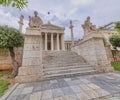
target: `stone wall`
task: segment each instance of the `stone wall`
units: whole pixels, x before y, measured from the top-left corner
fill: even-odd
[[[12,68],[11,58],[9,53],[8,49],[0,49],[0,70],[11,70]],[[19,65],[21,65],[22,61],[22,54],[23,48],[21,47],[17,48],[14,48],[16,57],[17,62],[18,60]]]
[[[103,72],[111,71],[112,69],[112,67],[110,65],[110,61],[108,60],[106,50],[104,46],[103,39],[101,35],[101,34],[92,33],[88,35],[83,39],[84,40],[79,41],[79,43],[72,48],[72,52],[73,51],[80,55],[85,59],[86,59],[87,62],[91,65],[95,67],[98,71]]]
[[[107,57],[110,62],[114,61],[114,59],[111,48],[110,49],[110,45],[105,45],[105,49],[106,51]]]
[[[119,62],[120,62],[120,51],[116,50],[112,50],[113,57],[114,61]]]

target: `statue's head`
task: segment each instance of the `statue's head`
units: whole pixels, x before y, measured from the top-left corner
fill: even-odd
[[[36,11],[34,11],[34,15],[37,16],[38,14],[38,12]]]
[[[88,15],[87,20],[90,20],[90,16],[89,17]]]
[[[70,20],[70,24],[72,25],[72,20]]]
[[[22,19],[25,17],[22,15],[19,17]]]

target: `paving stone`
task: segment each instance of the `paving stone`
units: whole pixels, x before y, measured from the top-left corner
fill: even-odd
[[[49,99],[53,98],[52,91],[50,90],[44,90],[46,91],[42,91],[41,96],[41,100],[48,99]]]
[[[42,90],[41,86],[34,86],[33,91],[34,92],[42,91]]]
[[[58,83],[61,82],[66,82],[64,79],[64,78],[60,79],[57,79]]]
[[[71,81],[71,78],[65,78],[64,80],[68,82]]]
[[[22,94],[18,96],[16,100],[29,100],[30,94]],[[13,100],[14,100],[14,99],[13,98]]]
[[[75,82],[71,81],[67,81],[67,84],[70,86],[72,86],[76,85]]]
[[[64,96],[60,97],[54,98],[54,100],[67,100],[66,96]]]
[[[60,89],[52,89],[52,93],[54,98],[59,97],[64,95],[63,91]]]
[[[26,84],[21,84],[16,87],[18,88],[24,88]]]
[[[76,96],[78,95],[67,95],[66,98],[68,100],[78,100],[80,99]]]
[[[65,95],[69,95],[74,94],[73,90],[69,87],[64,87],[66,88],[61,88],[63,92]]]
[[[82,82],[86,84],[91,83],[89,80],[85,79],[81,79]]]
[[[58,84],[59,83],[54,83],[50,85],[50,89],[55,89],[60,88]]]
[[[31,94],[29,100],[41,100],[41,92],[35,92]]]
[[[115,73],[115,75],[111,73],[106,73],[108,74],[101,74],[82,76],[75,77],[69,78],[65,78],[54,80],[39,82],[31,83],[27,83],[18,85],[18,86],[10,95],[7,100],[120,100],[120,77],[118,77]]]
[[[71,77],[71,81],[78,80],[80,79],[77,77]]]
[[[21,93],[22,94],[27,94],[32,92],[33,88],[34,87],[26,87],[26,89],[25,87]]]
[[[92,83],[88,83],[90,84],[87,84],[87,86],[93,89],[99,89],[100,87]]]
[[[11,96],[7,99],[5,100],[17,100],[17,96]]]
[[[53,84],[54,83],[58,83],[58,81],[56,80],[51,80],[50,83]]]
[[[65,87],[69,87],[70,86],[66,83],[68,82],[62,81],[58,83],[59,87],[61,88]]]
[[[72,82],[76,85],[82,84],[83,83],[79,80],[75,80]]]
[[[17,88],[10,94],[13,96],[18,96],[20,93],[21,95],[21,93],[23,89],[24,88]]]
[[[100,97],[100,94],[97,93],[93,90],[87,90],[83,91],[88,95],[90,95],[88,96],[92,98],[96,98]]]
[[[100,97],[103,96],[101,97],[106,96],[111,94],[103,89],[99,88],[99,89],[94,90]]]
[[[83,93],[80,93],[76,94],[79,99],[80,100],[88,100],[92,98],[87,95],[88,94]]]
[[[48,84],[42,84],[41,87],[41,91],[43,91],[51,89],[51,84],[50,83]]]
[[[78,93],[82,92],[82,90],[79,86],[75,85],[74,86],[70,86],[70,87],[73,91],[74,93]]]

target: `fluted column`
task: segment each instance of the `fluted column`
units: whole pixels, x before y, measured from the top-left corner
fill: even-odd
[[[54,41],[53,36],[53,32],[51,35],[51,50],[54,50],[53,39]]]
[[[59,52],[60,48],[59,38],[59,34],[57,34],[57,49]]]
[[[45,33],[45,49],[47,52],[47,33]]]
[[[64,39],[64,34],[61,34],[61,46],[62,50],[65,50],[65,46]]]

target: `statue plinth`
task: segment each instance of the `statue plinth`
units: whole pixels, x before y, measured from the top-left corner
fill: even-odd
[[[16,76],[16,81],[20,83],[27,82],[31,82],[38,81],[42,80],[43,76],[43,72],[42,57],[42,41],[41,28],[28,28],[26,29],[25,38],[24,45],[23,54],[22,67],[19,68],[19,72],[17,78]]]
[[[26,28],[25,36],[26,35],[41,35],[41,28],[31,28],[30,27]]]

